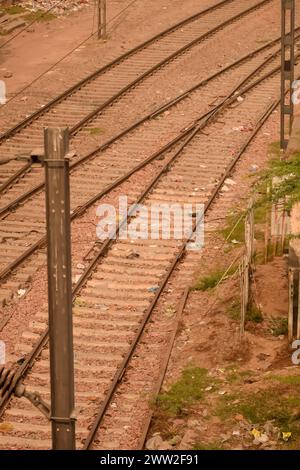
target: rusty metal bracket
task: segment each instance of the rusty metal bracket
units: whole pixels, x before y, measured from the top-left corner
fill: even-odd
[[[35,392],[36,391],[31,392],[27,390],[23,383],[18,383],[14,391],[15,396],[19,398],[23,397],[28,399],[50,422],[50,415],[51,411],[50,409],[50,405],[44,401],[41,397],[39,393]]]
[[[17,373],[18,369],[13,367],[11,368],[5,368],[4,366],[0,368],[0,398],[4,397],[7,391],[12,388],[12,393],[18,398],[25,397],[49,420],[50,420],[50,407],[41,397],[37,392],[31,392],[27,390],[23,383],[17,380],[15,385],[14,383]]]
[[[16,155],[16,156],[0,159],[0,165],[3,165],[8,163],[12,161],[25,161],[29,162],[31,159],[30,155]]]

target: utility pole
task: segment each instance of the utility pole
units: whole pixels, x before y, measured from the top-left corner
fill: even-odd
[[[293,96],[294,73],[295,61],[295,0],[281,0],[281,107],[280,142],[280,146],[283,150],[287,148],[289,136],[291,132],[294,111]],[[290,92],[286,95],[287,88]]]
[[[98,39],[104,38],[106,37],[107,29],[107,15],[106,0],[96,0],[97,2],[97,6],[98,26]]]
[[[74,382],[73,331],[72,316],[71,250],[70,217],[69,165],[67,157],[69,141],[69,129],[53,128],[47,128],[44,132],[45,148],[46,198],[47,231],[48,251],[48,288],[50,356],[51,400],[52,444],[54,450],[75,450]]]

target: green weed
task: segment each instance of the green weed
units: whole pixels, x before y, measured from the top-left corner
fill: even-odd
[[[213,382],[208,376],[208,371],[202,368],[194,367],[192,368],[188,368],[183,371],[180,379],[176,383],[172,385],[168,391],[158,395],[155,402],[156,407],[167,414],[173,416],[181,414],[185,408],[189,407],[199,400],[203,398],[205,388]]]

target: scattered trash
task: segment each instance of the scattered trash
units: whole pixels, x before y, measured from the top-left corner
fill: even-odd
[[[25,295],[26,291],[26,289],[18,289],[17,293],[19,298],[23,297]]]
[[[256,439],[261,443],[265,443],[269,441],[269,436],[268,438],[267,434],[262,434],[259,439]]]
[[[228,185],[235,185],[237,184],[233,179],[229,178],[228,177],[225,181],[225,184]]]
[[[285,442],[289,441],[292,435],[292,433],[290,432],[282,432],[282,438]]]
[[[241,242],[235,239],[234,239],[230,241],[232,242],[230,243],[235,244],[241,244]]]
[[[159,288],[159,286],[153,286],[147,289],[149,290],[147,291],[152,292],[156,292]]]
[[[253,127],[250,125],[246,126],[248,125],[241,125],[243,126],[233,127],[232,129],[233,131],[244,132],[248,132],[253,131]]]
[[[75,266],[79,269],[85,269],[85,266],[83,264],[79,263]]]
[[[17,360],[17,363],[19,366],[23,364],[26,358],[24,357],[26,356],[23,356]]]
[[[128,255],[125,257],[128,259],[132,259],[140,257],[140,254],[139,253],[134,251],[130,251]]]
[[[261,436],[261,432],[254,428],[254,429],[251,430],[251,433],[255,439],[259,438]]]
[[[1,424],[0,422],[0,432],[9,432],[13,431],[13,425],[10,423],[6,422],[2,422]]]
[[[74,306],[80,307],[84,307],[87,306],[86,302],[79,298],[77,298],[74,303]]]
[[[239,421],[244,421],[244,416],[241,414],[236,414],[234,417],[235,420],[241,422]]]
[[[81,275],[76,275],[73,280],[73,283],[76,284],[79,280],[81,277]]]
[[[107,305],[101,304],[95,304],[95,307],[105,311],[109,309],[109,307],[105,306]]]
[[[57,16],[61,16],[69,14],[76,11],[80,10],[89,4],[89,0],[64,0],[64,2],[57,2],[57,0],[33,0],[32,3],[32,7],[27,10],[33,11],[37,11],[41,10],[46,11],[51,8],[51,13]]]
[[[221,434],[220,436],[222,440],[222,443],[224,443],[230,440],[231,436],[230,434]]]
[[[221,395],[225,395],[226,393],[226,391],[222,390],[223,391],[219,391],[218,394]]]
[[[253,430],[252,428],[251,434],[253,435],[254,439],[254,444],[261,444],[265,443],[269,441],[269,438],[267,434],[263,433],[262,433],[258,430],[254,428]]]
[[[272,422],[271,421],[267,421],[264,425],[263,428],[265,432],[269,435],[271,434],[275,434],[278,435],[278,428],[274,426]]]
[[[250,165],[250,169],[249,167],[250,172],[255,172],[259,169],[258,165],[254,164]]]
[[[164,441],[163,440],[160,435],[156,435],[152,437],[146,442],[146,446],[145,446],[147,450],[171,450],[172,448],[172,446],[168,443]]]
[[[175,436],[168,441],[169,444],[173,446],[174,446],[180,443],[181,441],[181,437],[177,435]]]
[[[209,386],[205,388],[205,391],[211,391],[213,387],[211,386]]]
[[[72,150],[68,152],[66,156],[69,160],[70,159],[76,156],[77,154],[75,150]]]
[[[238,102],[243,102],[244,100],[245,99],[241,96],[240,95],[237,99]]]
[[[165,310],[164,313],[167,317],[171,317],[174,316],[175,312],[176,314],[176,308],[175,310],[174,306],[170,306],[172,305],[168,306]]]

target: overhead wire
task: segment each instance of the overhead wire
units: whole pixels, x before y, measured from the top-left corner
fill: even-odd
[[[44,17],[60,4],[64,2],[64,0],[59,0],[58,2],[53,5],[48,10],[42,11],[40,15],[22,29],[17,32],[16,34],[0,45],[0,49],[7,45],[17,37],[27,30],[42,18]]]
[[[51,71],[58,65],[62,62],[94,36],[97,32],[93,32],[95,20],[95,7],[94,9],[92,31],[92,33],[88,37],[78,44],[56,62],[34,79],[28,84],[20,90],[14,96],[9,99],[1,106],[0,110],[2,110],[5,106],[20,95],[34,84],[39,80],[45,75]],[[107,22],[107,26],[111,23],[117,18],[125,11],[131,6],[139,0],[134,0],[117,14]]]

